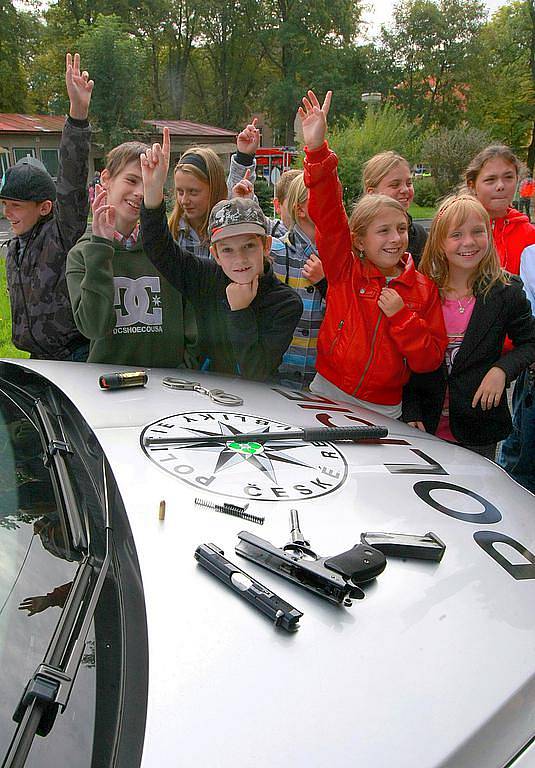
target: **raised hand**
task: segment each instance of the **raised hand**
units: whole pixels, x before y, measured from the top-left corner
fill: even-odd
[[[319,148],[324,142],[327,130],[327,118],[331,101],[332,91],[328,91],[321,107],[315,94],[312,90],[308,90],[307,97],[302,98],[303,106],[299,106],[298,113],[301,123],[305,144],[309,150]]]
[[[252,199],[254,195],[254,185],[249,180],[250,172],[248,168],[243,178],[232,187],[231,197],[251,198]]]
[[[259,275],[256,275],[251,283],[240,284],[232,282],[227,286],[226,291],[227,297],[230,307],[233,311],[247,308],[251,303],[257,294],[259,281]]]
[[[66,57],[66,69],[65,78],[67,91],[70,102],[70,107],[69,114],[72,118],[81,120],[87,119],[94,82],[90,79],[87,71],[80,72],[80,57],[78,53],[74,53],[74,59],[71,54],[67,52]]]
[[[303,274],[312,284],[316,284],[325,277],[322,263],[318,256],[312,253],[305,263],[302,269]]]
[[[479,387],[474,396],[472,403],[472,408],[475,408],[479,402],[481,406],[482,410],[489,410],[494,407],[498,406],[506,384],[506,374],[502,369],[495,366],[489,370],[482,380]]]
[[[97,236],[113,241],[115,229],[115,210],[114,206],[107,203],[107,191],[98,184],[95,187],[95,197],[92,206],[93,219],[92,224],[92,233]]]
[[[145,153],[140,156],[144,191],[144,203],[147,208],[158,208],[163,199],[163,192],[169,169],[170,155],[170,137],[168,128],[163,128],[163,144],[156,143]]]
[[[259,146],[260,140],[260,130],[256,128],[257,118],[253,118],[252,122],[246,126],[238,135],[236,144],[238,151],[246,154],[253,155],[255,154]]]

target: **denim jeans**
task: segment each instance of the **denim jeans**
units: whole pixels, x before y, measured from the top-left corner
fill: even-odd
[[[513,431],[502,444],[498,456],[498,463],[519,483],[535,494],[535,381],[530,371],[526,369],[518,378],[515,384],[512,401],[513,417]]]

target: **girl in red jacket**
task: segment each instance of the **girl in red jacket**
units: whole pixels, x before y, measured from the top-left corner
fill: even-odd
[[[397,419],[401,414],[402,388],[413,371],[424,372],[436,369],[442,361],[447,342],[437,288],[430,280],[416,271],[411,257],[406,252],[408,240],[408,221],[406,213],[398,201],[383,195],[366,195],[356,204],[349,223],[343,206],[341,189],[336,170],[338,160],[325,141],[331,92],[327,94],[322,108],[313,92],[309,91],[299,111],[305,142],[304,178],[309,191],[309,214],[316,227],[316,243],[328,283],[327,308],[318,339],[317,374],[310,387],[312,391],[346,401],[355,402]]]

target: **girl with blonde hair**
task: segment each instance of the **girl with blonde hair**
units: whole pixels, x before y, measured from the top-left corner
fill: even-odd
[[[503,389],[535,360],[535,322],[520,280],[503,272],[493,242],[491,224],[487,211],[475,197],[464,194],[447,198],[442,204],[432,224],[420,266],[421,272],[435,282],[441,294],[443,315],[448,337],[448,346],[441,367],[431,374],[413,376],[404,391],[403,419],[413,426],[464,446],[490,459],[494,459],[497,441],[506,437],[511,430],[511,418]],[[504,353],[504,342],[507,335],[515,346],[510,352]]]
[[[325,317],[319,334],[316,367],[318,373],[310,386],[312,391],[337,399],[362,405],[395,419],[401,415],[402,386],[408,381],[411,371],[433,371],[442,360],[447,343],[438,292],[433,282],[416,271],[412,260],[406,252],[408,241],[408,221],[404,207],[393,198],[382,195],[366,195],[357,202],[349,221],[343,206],[341,186],[336,171],[338,160],[325,141],[331,92],[327,95],[321,108],[313,91],[309,91],[299,111],[305,142],[304,180],[309,191],[308,212],[316,228],[316,241],[329,287]]]
[[[412,257],[417,268],[418,267],[426,240],[427,234],[423,226],[413,222],[412,217],[407,213],[414,197],[414,189],[411,171],[408,161],[396,152],[389,150],[375,155],[363,165],[362,186],[365,194],[382,194],[391,197],[399,202],[407,214],[409,224],[408,231],[408,250]]]
[[[249,172],[254,182],[254,154],[259,142],[259,131],[256,127],[255,119],[237,135],[237,152],[231,159],[229,175],[226,180],[223,164],[219,156],[209,147],[191,147],[182,154],[174,169],[174,181],[175,201],[173,210],[169,219],[169,225],[172,236],[179,245],[190,254],[210,259],[209,237],[207,231],[209,215],[214,205],[230,196],[230,190]]]

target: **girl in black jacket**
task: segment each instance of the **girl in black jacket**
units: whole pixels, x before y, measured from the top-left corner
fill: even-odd
[[[473,196],[461,195],[444,200],[433,222],[420,266],[421,271],[436,282],[441,294],[443,311],[449,343],[442,366],[434,372],[427,374],[414,374],[404,390],[403,405],[403,419],[413,426],[469,448],[489,458],[494,458],[496,444],[511,432],[511,419],[504,392],[505,387],[535,360],[535,320],[519,279],[502,271],[494,246],[489,217],[482,205]],[[504,353],[506,335],[513,342],[513,349]]]

